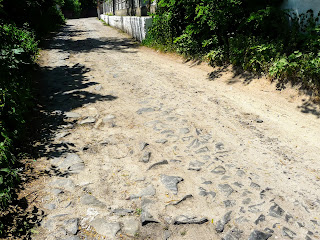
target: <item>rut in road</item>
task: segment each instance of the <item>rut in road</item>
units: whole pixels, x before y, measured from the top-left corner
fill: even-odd
[[[261,79],[246,86],[241,83],[247,80],[228,71],[213,82],[208,79],[209,67],[192,65],[184,62],[177,57],[161,54],[138,45],[117,30],[104,26],[96,18],[69,20],[61,32],[55,36],[47,48],[42,51],[41,58],[44,105],[48,120],[47,132],[42,142],[38,144],[39,154],[38,164],[49,174],[39,180],[37,186],[40,192],[39,208],[44,209],[46,215],[33,239],[234,239],[319,239],[320,218],[319,158],[320,146],[319,121],[316,116],[303,113],[297,108],[297,101],[290,102]]]

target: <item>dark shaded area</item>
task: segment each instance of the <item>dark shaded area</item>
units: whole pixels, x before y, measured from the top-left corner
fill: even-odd
[[[290,87],[297,87],[301,93],[306,95],[308,99],[304,99],[300,106],[297,107],[301,112],[307,114],[311,114],[320,119],[320,98],[315,95],[314,92],[307,87],[304,86],[300,83],[296,81],[283,81],[277,80],[276,85],[276,90],[281,91],[285,89],[289,86]],[[253,80],[253,79],[261,77],[261,75],[252,73],[252,72],[245,71],[239,67],[233,65],[231,70],[233,74],[233,76],[225,82],[230,85],[238,83],[242,83],[244,85],[249,85]],[[223,73],[226,73],[230,71],[229,65],[225,65],[215,69],[215,70],[208,74],[208,80],[213,81],[223,76]]]
[[[315,115],[318,118],[320,118],[320,102],[317,98],[317,100],[313,99],[310,97],[308,100],[304,99],[303,103],[298,107],[302,113]]]
[[[227,84],[231,85],[240,82],[242,82],[242,84],[247,85],[251,83],[254,78],[257,78],[261,76],[257,74],[253,74],[252,72],[245,71],[241,68],[233,65],[225,65],[223,66],[218,68],[208,74],[208,79],[211,81],[213,81],[218,78],[222,77],[223,73],[229,72],[230,70],[229,66],[233,67],[232,68],[231,70],[233,74],[232,78],[227,81]]]
[[[35,198],[31,196],[18,196],[21,192],[25,193],[25,185],[30,191],[30,186],[44,176],[53,176],[68,177],[70,172],[62,172],[57,168],[53,166],[47,170],[38,170],[33,159],[44,157],[49,160],[55,157],[59,157],[67,153],[78,152],[77,146],[70,142],[62,141],[59,143],[54,142],[58,131],[64,129],[71,129],[77,127],[78,121],[82,120],[85,116],[78,119],[68,119],[65,114],[83,106],[97,102],[105,102],[106,109],[118,96],[100,94],[95,91],[90,91],[86,88],[99,84],[87,73],[90,73],[91,69],[79,63],[68,67],[62,58],[68,54],[61,55],[57,54],[50,57],[50,61],[54,61],[57,66],[51,67],[39,67],[35,79],[34,87],[36,88],[34,94],[37,105],[33,110],[27,134],[29,138],[29,145],[24,146],[21,152],[26,152],[28,156],[22,156],[21,159],[32,159],[21,161],[19,166],[19,174],[22,180],[17,187],[17,197],[8,210],[0,215],[0,224],[4,224],[4,233],[0,236],[6,239],[30,239],[32,229],[40,224],[41,220],[46,214],[45,212],[36,208]],[[68,25],[63,28],[63,32],[57,34],[52,40],[48,40],[42,43],[42,49],[58,49],[60,53],[78,53],[89,52],[96,49],[115,49],[122,51],[135,46],[128,40],[119,41],[115,39],[98,39],[89,38],[78,41],[71,40],[70,37],[80,36],[81,34],[90,33],[89,31],[74,31],[71,26]]]
[[[61,52],[77,53],[84,52],[86,53],[95,50],[99,49],[101,53],[105,50],[115,50],[119,51],[123,53],[135,53],[135,51],[131,51],[127,49],[134,49],[139,47],[138,44],[129,39],[123,39],[103,37],[99,38],[88,38],[80,40],[73,40],[68,38],[81,35],[88,33],[94,34],[95,30],[81,31],[83,30],[73,30],[72,25],[68,24],[62,28],[63,33],[58,34],[59,40],[52,42],[49,40],[44,40],[44,45],[49,46],[45,49],[57,49]],[[47,45],[50,41],[50,46]]]

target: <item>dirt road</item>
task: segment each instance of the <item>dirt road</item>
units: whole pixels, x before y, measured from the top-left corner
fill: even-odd
[[[39,203],[46,215],[33,239],[251,239],[320,239],[320,138],[319,111],[303,96],[299,96],[294,89],[287,89],[280,92],[266,79],[254,79],[247,75],[235,75],[231,68],[220,72],[202,64],[186,63],[178,57],[141,47],[116,30],[103,25],[96,19],[68,20],[67,25],[41,53],[45,101],[43,105],[49,121],[44,133],[43,141],[38,144],[40,157],[37,164],[49,173],[37,182],[41,197]]]

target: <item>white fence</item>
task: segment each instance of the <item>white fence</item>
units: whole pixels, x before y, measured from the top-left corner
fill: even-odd
[[[109,16],[101,13],[100,18],[108,24],[113,27],[120,29],[136,39],[140,41],[145,40],[148,29],[152,24],[152,17],[147,17],[125,16]]]

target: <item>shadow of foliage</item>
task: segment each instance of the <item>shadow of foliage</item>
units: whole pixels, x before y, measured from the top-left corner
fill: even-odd
[[[56,176],[68,178],[70,174],[68,171],[64,172],[53,166],[44,170],[33,167],[33,159],[44,158],[48,160],[61,156],[67,153],[72,153],[77,152],[76,147],[73,143],[64,141],[56,142],[56,134],[60,129],[74,128],[78,121],[66,118],[66,113],[83,106],[97,102],[105,102],[112,105],[112,101],[116,100],[117,96],[100,94],[100,92],[90,90],[94,86],[99,84],[90,75],[91,69],[82,64],[78,63],[71,66],[67,66],[64,60],[58,54],[54,60],[56,64],[49,64],[51,66],[39,67],[35,77],[34,88],[34,99],[37,104],[34,108],[30,115],[30,123],[27,130],[29,141],[20,152],[26,152],[30,161],[20,161],[19,172],[21,179],[20,183],[17,183],[17,195],[16,199],[7,210],[1,213],[0,218],[0,225],[2,225],[4,230],[0,235],[3,239],[30,239],[32,229],[40,224],[41,220],[45,215],[43,211],[38,209],[31,195],[25,196],[19,196],[23,193],[32,191],[36,193],[36,187],[32,187],[32,183],[39,181],[42,176]],[[105,38],[99,39],[89,38],[82,40],[73,40],[69,37],[79,36],[93,31],[76,31],[68,24],[61,33],[57,33],[52,39],[42,43],[42,48],[47,50],[56,49],[60,52],[70,53],[75,52],[88,52],[98,49],[115,49],[119,51],[123,51],[139,46],[129,41]],[[27,185],[29,189],[25,189]]]

